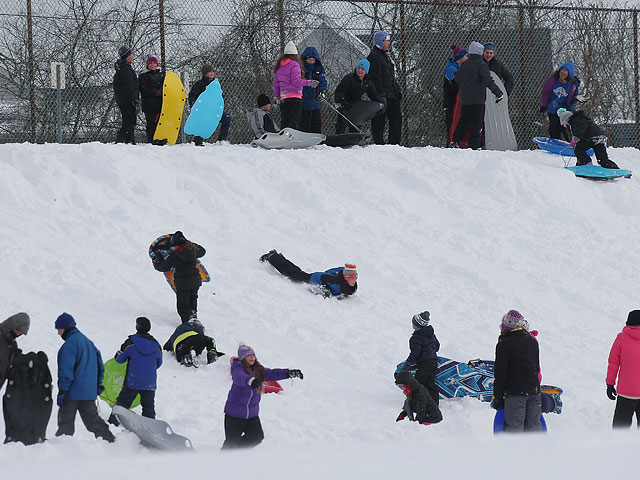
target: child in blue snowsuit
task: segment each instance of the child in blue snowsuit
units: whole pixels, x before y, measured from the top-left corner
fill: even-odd
[[[305,79],[314,80],[319,81],[318,86],[314,88],[309,86],[303,88],[302,106],[303,108],[300,123],[300,130],[306,132],[321,133],[322,123],[321,113],[322,105],[318,98],[320,92],[326,91],[328,87],[325,74],[325,69],[322,64],[316,48],[312,47],[307,47],[303,52],[301,56],[303,63],[303,74]]]
[[[155,392],[157,385],[157,370],[162,364],[162,353],[160,345],[154,337],[149,334],[151,327],[150,320],[145,317],[137,317],[136,322],[136,334],[129,336],[114,357],[117,363],[124,363],[128,360],[127,370],[124,383],[115,404],[128,409],[132,404],[137,395],[141,394],[142,416],[155,419]],[[119,423],[113,414],[109,417],[109,422],[117,426]]]
[[[355,293],[357,289],[357,273],[355,265],[347,264],[343,267],[336,267],[322,272],[306,273],[274,249],[260,257],[260,262],[269,262],[280,273],[294,282],[307,283],[315,286],[319,289],[319,293],[326,297],[333,296],[343,297],[351,295]]]
[[[438,340],[435,335],[433,327],[429,325],[430,319],[430,314],[427,310],[413,316],[412,321],[414,332],[409,340],[410,354],[405,363],[407,369],[413,365],[417,365],[415,377],[417,381],[427,389],[436,405],[439,405],[439,393],[435,381],[437,370],[437,355],[440,345]]]

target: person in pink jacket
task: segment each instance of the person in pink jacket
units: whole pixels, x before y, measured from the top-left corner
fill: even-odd
[[[315,88],[319,85],[319,80],[306,80],[302,76],[301,62],[296,45],[291,41],[286,44],[283,54],[277,60],[274,70],[273,90],[275,101],[280,107],[282,129],[287,127],[299,130],[299,124],[302,112],[302,105],[303,87],[310,87]]]
[[[612,400],[617,399],[613,420],[613,428],[629,428],[632,423],[633,414],[635,413],[638,426],[640,428],[640,309],[629,312],[626,324],[621,333],[618,334],[612,346],[609,356],[606,380],[607,386],[607,396]],[[616,392],[616,378],[618,379]]]

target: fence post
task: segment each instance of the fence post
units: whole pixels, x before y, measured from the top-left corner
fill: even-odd
[[[160,39],[160,43],[161,67],[161,71],[166,74],[165,44],[165,25],[164,4],[164,0],[159,0]]]
[[[529,109],[527,103],[527,88],[526,81],[528,76],[526,71],[525,60],[523,53],[525,49],[524,20],[524,13],[523,8],[518,8],[519,24],[519,52],[520,74],[520,82],[521,84],[519,88],[521,93],[520,96],[519,123],[525,124],[524,119],[529,118],[526,113]],[[531,137],[529,129],[527,130],[526,136]]]
[[[35,64],[33,48],[33,36],[32,13],[32,9],[31,0],[27,0],[27,15],[28,37],[29,68],[29,85],[30,93],[29,93],[31,113],[31,141],[35,143],[36,141],[36,116],[35,93]]]
[[[634,51],[634,95],[635,109],[636,133],[635,144],[637,148],[640,143],[640,108],[639,75],[638,42],[638,17],[639,11],[634,9],[633,15]]]
[[[403,101],[401,106],[402,112],[402,124],[404,127],[402,130],[402,143],[407,144],[407,130],[408,125],[407,118],[407,69],[406,40],[405,17],[405,11],[404,2],[400,2],[400,17],[401,39],[401,65],[402,73],[403,95]]]
[[[57,117],[58,143],[62,143],[62,118],[61,95],[61,87],[62,89],[61,80],[61,64],[57,63],[55,66],[56,86],[56,95]]]

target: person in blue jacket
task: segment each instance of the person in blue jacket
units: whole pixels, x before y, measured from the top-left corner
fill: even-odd
[[[468,51],[465,49],[456,45],[450,45],[453,52],[452,57],[449,58],[444,71],[443,84],[443,108],[445,115],[445,120],[447,131],[447,145],[451,140],[451,130],[454,108],[459,89],[454,77],[461,65],[467,58]]]
[[[307,283],[318,287],[318,293],[326,297],[332,296],[345,297],[354,294],[357,289],[357,275],[356,266],[351,264],[347,264],[343,267],[337,267],[321,272],[308,273],[303,271],[296,265],[275,250],[272,250],[260,257],[260,262],[269,262],[280,273],[294,282]]]
[[[136,320],[136,334],[128,336],[114,357],[117,363],[124,363],[128,361],[124,383],[115,404],[129,409],[138,394],[140,395],[142,408],[142,416],[155,419],[155,392],[157,385],[157,370],[162,364],[162,351],[160,345],[154,337],[149,334],[151,327],[150,319],[139,316]],[[108,422],[118,427],[119,422],[112,413]]]
[[[183,365],[188,367],[195,366],[194,361],[195,357],[201,354],[206,348],[207,352],[207,364],[215,362],[219,356],[224,354],[217,352],[215,341],[212,337],[205,335],[205,326],[194,316],[187,322],[177,327],[171,336],[164,345],[163,349],[167,351],[172,352],[176,355],[176,360]]]
[[[436,405],[439,405],[439,393],[435,381],[437,370],[437,353],[440,347],[439,342],[430,323],[430,314],[427,310],[412,317],[412,324],[414,331],[409,341],[410,353],[405,363],[405,368],[409,368],[414,365],[418,365],[415,375],[416,380],[427,389]]]
[[[569,111],[574,112],[575,106],[578,101],[579,87],[581,82],[575,74],[575,68],[573,62],[569,61],[562,64],[546,81],[541,92],[539,104],[541,112],[547,112],[549,119],[549,137],[555,139],[560,139],[564,136],[567,141],[571,140],[570,136],[560,123],[559,118],[557,113],[559,108],[564,108]]]
[[[57,358],[58,370],[58,387],[57,404],[59,408],[58,415],[58,429],[55,436],[67,435],[73,436],[75,429],[75,416],[78,411],[86,428],[97,437],[112,443],[115,439],[107,424],[98,414],[96,403],[97,396],[104,391],[103,384],[104,366],[100,352],[91,341],[77,329],[75,319],[69,314],[64,312],[55,320],[55,327],[65,343],[59,349]]]
[[[314,88],[310,86],[303,88],[302,109],[303,107],[300,124],[300,129],[306,132],[321,133],[322,123],[321,113],[322,105],[318,99],[319,93],[327,90],[328,86],[325,75],[325,69],[322,64],[316,48],[312,47],[307,47],[303,52],[301,56],[303,63],[303,75],[305,79],[319,81],[318,86]]]

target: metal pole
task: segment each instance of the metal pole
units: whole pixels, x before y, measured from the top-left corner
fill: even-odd
[[[402,80],[403,89],[402,116],[402,122],[404,126],[402,130],[402,139],[405,144],[407,143],[407,127],[408,123],[407,118],[408,117],[407,110],[407,67],[406,44],[405,14],[404,3],[400,3],[400,17],[401,39],[401,58]]]
[[[284,49],[285,43],[285,28],[284,13],[284,9],[283,0],[278,0],[278,15],[279,23],[280,45],[280,49],[281,53]]]
[[[33,48],[33,27],[32,23],[33,21],[31,0],[27,0],[27,16],[28,38],[29,68],[29,88],[30,92],[29,94],[31,113],[31,141],[36,142],[36,114],[35,91],[35,62]]]
[[[527,112],[530,108],[527,104],[527,87],[526,83],[527,75],[524,56],[523,53],[525,50],[524,19],[524,12],[522,8],[518,9],[519,19],[519,49],[520,77],[520,103],[519,114],[520,120],[518,123],[525,126],[528,122],[521,121],[528,117]],[[527,131],[527,137],[530,137],[529,133]],[[506,100],[510,102],[510,98]]]
[[[56,93],[57,115],[57,123],[58,143],[62,143],[62,118],[61,95],[61,65],[57,63],[56,68]]]
[[[636,127],[636,137],[635,141],[636,147],[639,145],[640,137],[640,111],[639,72],[638,45],[638,17],[639,11],[635,9],[633,18],[634,46],[634,91]]]
[[[164,0],[159,0],[159,5],[160,27],[160,41],[161,53],[160,51],[161,59],[161,71],[166,72],[165,47],[165,25],[164,4]]]

